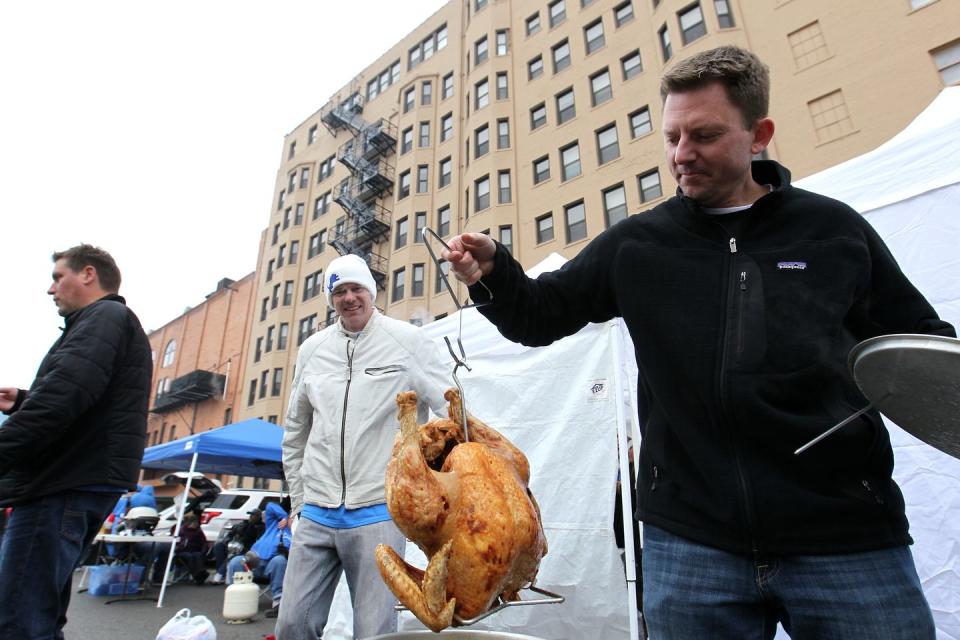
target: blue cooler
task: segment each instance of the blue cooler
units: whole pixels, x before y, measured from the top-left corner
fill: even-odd
[[[137,593],[144,569],[142,565],[134,564],[130,565],[121,564],[117,565],[97,565],[89,567],[89,581],[88,594],[95,596],[110,596]],[[123,588],[126,580],[126,589]]]

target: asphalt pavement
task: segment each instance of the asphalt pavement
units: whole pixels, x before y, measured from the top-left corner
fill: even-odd
[[[228,624],[222,616],[225,586],[207,584],[200,586],[190,583],[180,583],[167,587],[162,608],[156,608],[159,588],[149,587],[144,595],[151,600],[127,600],[105,604],[118,596],[92,596],[87,593],[77,593],[76,588],[81,576],[82,570],[74,573],[74,588],[67,614],[67,623],[64,629],[66,640],[155,640],[159,629],[182,608],[189,608],[192,615],[205,615],[215,626],[218,640],[261,640],[274,632],[275,619],[265,619],[264,614],[270,607],[269,596],[260,596],[260,612],[250,624]]]

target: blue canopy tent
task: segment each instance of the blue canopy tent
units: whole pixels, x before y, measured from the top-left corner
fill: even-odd
[[[170,442],[147,448],[144,453],[142,468],[175,471],[189,471],[183,496],[189,493],[193,472],[212,473],[279,479],[283,478],[281,444],[284,430],[278,425],[255,418],[196,434]],[[176,546],[171,543],[157,606],[162,607],[169,574]],[[187,500],[183,499],[180,504],[173,538],[174,542],[178,539]]]
[[[147,448],[144,453],[142,468],[147,469],[157,469],[173,471],[191,471],[278,479],[282,478],[281,444],[283,429],[278,425],[254,418]]]

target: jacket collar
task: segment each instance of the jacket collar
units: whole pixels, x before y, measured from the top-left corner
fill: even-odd
[[[358,334],[365,334],[371,332],[379,324],[381,315],[377,308],[374,306],[371,316],[363,329]],[[336,323],[338,333],[345,337],[349,337],[355,335],[347,331],[343,325],[341,320],[338,316]]]
[[[728,214],[734,216],[755,216],[769,211],[780,203],[785,195],[792,187],[790,183],[791,177],[789,170],[773,160],[758,160],[752,162],[751,170],[754,180],[760,184],[771,184],[774,190],[755,201],[751,208],[739,213]],[[699,204],[691,198],[685,197],[678,186],[675,198],[667,202],[672,217],[680,224],[689,230],[699,235],[725,242],[727,241],[725,230],[713,217],[703,211]]]
[[[85,310],[102,301],[115,301],[125,305],[127,304],[124,298],[118,294],[111,293],[71,313],[64,317],[64,325],[61,329],[61,331],[66,331]]]

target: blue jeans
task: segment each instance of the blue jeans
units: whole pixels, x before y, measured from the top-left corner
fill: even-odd
[[[67,491],[15,506],[0,545],[0,638],[31,640],[62,639],[71,590],[72,573],[117,501],[116,494],[79,491]]]
[[[692,639],[769,640],[774,638],[778,621],[792,637],[801,640],[934,640],[934,624],[908,546],[851,554],[790,556],[759,561],[692,542],[647,524],[643,528],[644,614],[651,640]]]
[[[284,577],[287,565],[287,557],[277,553],[266,565],[261,564],[251,571],[255,578],[268,578],[270,582],[271,593],[274,606],[278,604],[282,596]],[[244,570],[243,566],[245,558],[242,554],[231,558],[227,564],[226,585],[232,584],[234,573]]]

